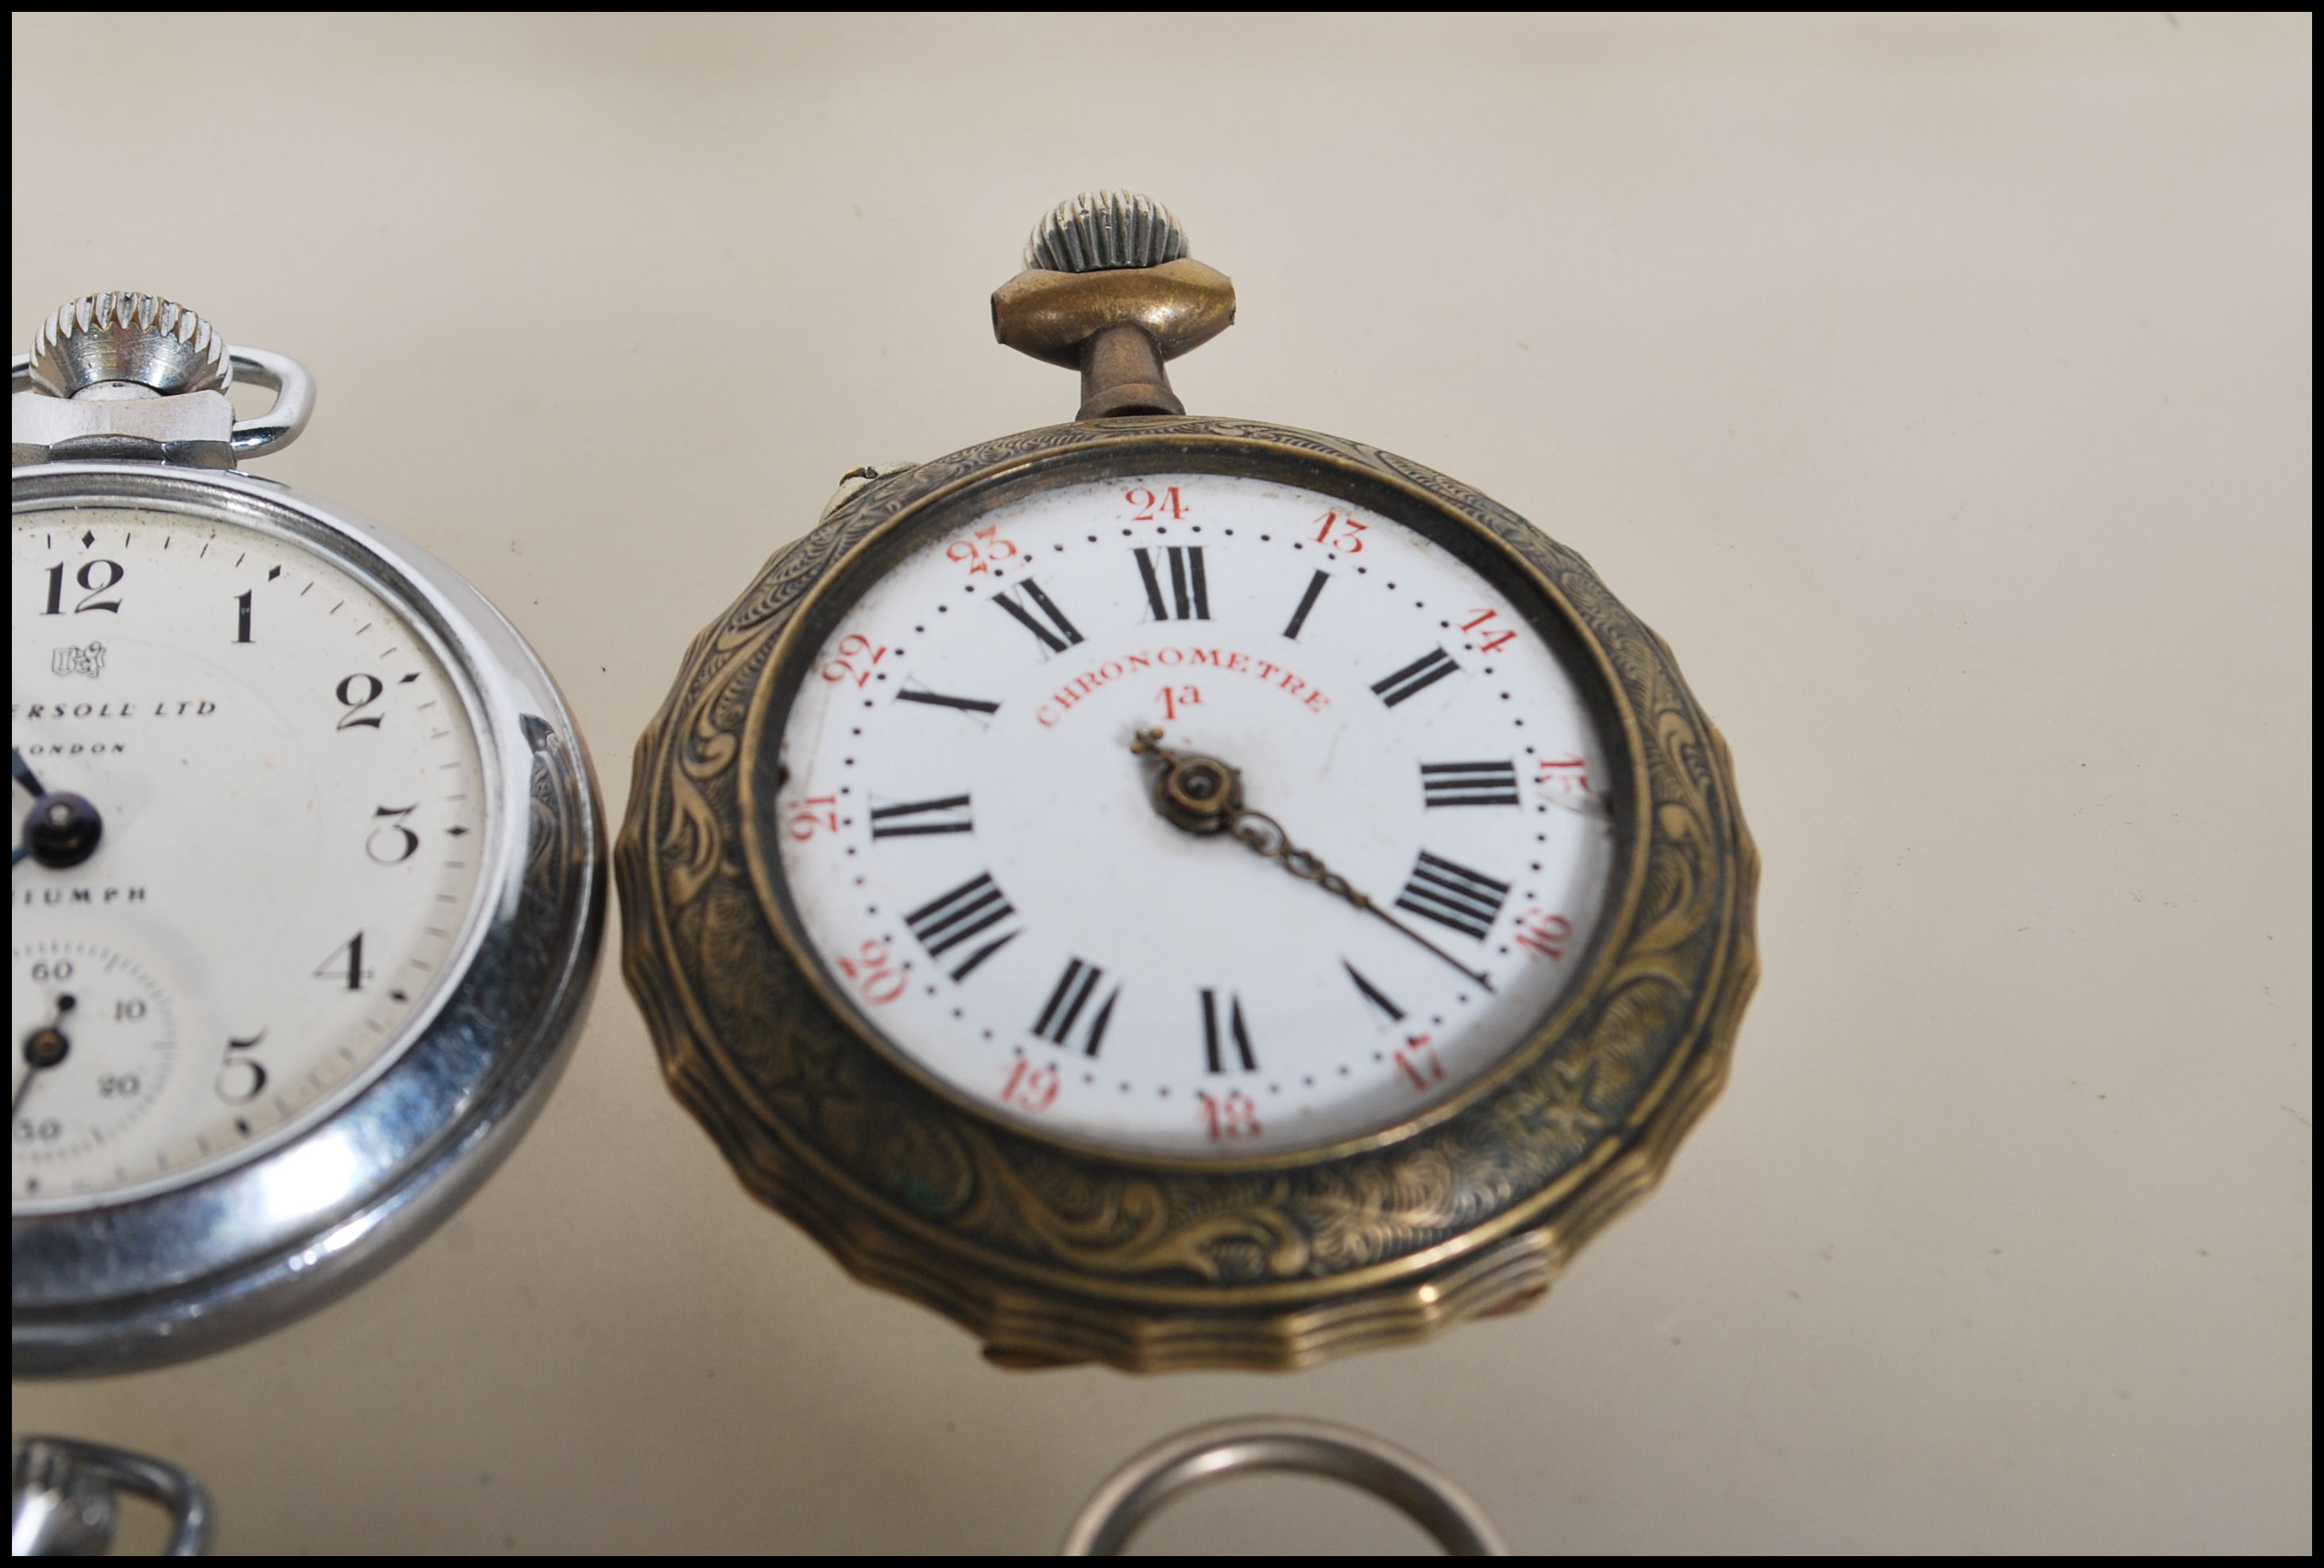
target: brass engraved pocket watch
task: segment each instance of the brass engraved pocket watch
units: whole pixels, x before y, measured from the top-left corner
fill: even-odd
[[[497,1164],[544,1101],[586,1008],[604,909],[602,814],[581,739],[548,673],[511,625],[457,574],[382,528],[235,466],[294,439],[312,408],[313,380],[288,356],[230,346],[192,311],[146,294],[99,293],[58,310],[12,368],[12,768],[21,833],[12,857],[12,1363],[19,1375],[125,1370],[221,1348],[317,1308],[414,1244]],[[269,413],[237,421],[228,392],[236,377],[276,391]]]
[[[1754,974],[1754,861],[1723,745],[1661,644],[1575,556],[1499,504],[1418,465],[1352,441],[1245,420],[1185,417],[1163,365],[1231,324],[1234,293],[1152,201],[1102,191],[1065,203],[1035,231],[1023,272],[992,296],[999,340],[1083,374],[1079,418],[908,467],[853,473],[827,512],[695,641],[669,699],[644,735],[615,864],[627,916],[624,962],[671,1083],[756,1194],[803,1225],[859,1277],[952,1314],[1008,1366],[1099,1360],[1126,1368],[1287,1367],[1413,1337],[1537,1298],[1581,1242],[1651,1185],[1719,1086]]]

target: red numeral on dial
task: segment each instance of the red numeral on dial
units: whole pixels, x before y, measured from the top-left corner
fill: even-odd
[[[989,573],[993,564],[1016,558],[1020,553],[1014,542],[998,536],[998,524],[992,524],[974,531],[971,539],[954,541],[946,549],[947,559],[967,565],[970,576]]]
[[[783,805],[786,834],[796,841],[804,842],[811,839],[818,830],[835,832],[839,828],[835,795],[797,798]]]
[[[854,958],[841,956],[835,960],[842,973],[855,984],[865,1000],[874,1004],[884,1004],[900,996],[909,982],[902,967],[893,964],[886,944],[866,939]]]
[[[1197,1095],[1210,1139],[1214,1142],[1240,1140],[1258,1137],[1263,1130],[1255,1104],[1248,1095],[1239,1091],[1231,1092],[1221,1098],[1199,1090]]]
[[[1005,1102],[1030,1111],[1044,1111],[1056,1100],[1061,1078],[1056,1067],[1049,1065],[1036,1067],[1028,1060],[1019,1057],[1014,1064],[1001,1096]]]
[[[828,682],[840,682],[852,678],[860,687],[868,684],[874,672],[873,668],[888,650],[884,646],[877,646],[861,634],[852,633],[841,640],[835,658],[826,662],[822,671],[822,678]]]
[[[1517,639],[1517,632],[1508,630],[1490,631],[1479,637],[1478,643],[1480,651],[1492,654]],[[1475,632],[1497,619],[1497,611],[1487,609],[1477,612],[1472,619],[1463,623],[1462,630],[1466,632]]]
[[[1571,943],[1573,930],[1571,921],[1560,915],[1546,913],[1537,909],[1527,909],[1517,924],[1513,936],[1518,945],[1537,956],[1545,956],[1554,961],[1562,961]]]
[[[1361,536],[1367,526],[1329,510],[1317,522],[1316,542],[1326,544],[1338,550],[1350,554],[1360,553],[1362,548]]]
[[[1188,510],[1183,503],[1178,487],[1170,485],[1158,496],[1151,488],[1137,487],[1125,493],[1125,501],[1134,510],[1133,521],[1150,522],[1157,521],[1158,516],[1167,516],[1174,520],[1185,518]]]
[[[1444,1081],[1446,1075],[1430,1042],[1432,1036],[1423,1033],[1407,1038],[1405,1047],[1395,1054],[1394,1059],[1397,1068],[1410,1087],[1416,1092],[1423,1092]]]

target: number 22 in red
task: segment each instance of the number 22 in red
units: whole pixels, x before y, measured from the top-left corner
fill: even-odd
[[[885,646],[877,646],[861,634],[850,633],[839,642],[834,658],[827,661],[820,674],[826,682],[840,682],[852,678],[860,687],[867,685],[873,674],[873,668],[888,650]]]

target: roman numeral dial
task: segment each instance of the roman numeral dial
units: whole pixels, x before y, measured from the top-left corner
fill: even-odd
[[[1623,788],[1591,715],[1615,710],[1559,662],[1571,638],[1529,634],[1542,614],[1530,575],[1475,564],[1482,547],[1278,477],[1102,470],[1043,446],[1001,484],[945,486],[835,567],[774,646],[783,665],[754,734],[781,724],[781,782],[750,821],[798,921],[785,945],[809,951],[872,1047],[903,1061],[955,1107],[1059,1148],[1197,1158],[1301,1151],[1369,1138],[1473,1084],[1536,1035],[1573,975],[1590,973],[1614,835],[1637,826],[1617,809],[1564,810],[1567,796]],[[1165,448],[1142,429],[1102,452],[1116,469]],[[273,630],[262,591],[254,635]]]

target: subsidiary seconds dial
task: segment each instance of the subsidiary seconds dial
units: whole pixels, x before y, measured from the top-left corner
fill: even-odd
[[[848,607],[820,648],[781,729],[780,787],[760,829],[827,977],[899,1058],[952,1094],[1072,1142],[1182,1157],[1296,1149],[1378,1132],[1458,1094],[1503,1060],[1556,1006],[1599,927],[1613,857],[1605,752],[1576,680],[1502,591],[1451,551],[1393,520],[1316,492],[1252,477],[1165,472],[1061,486],[997,507],[918,547]]]

